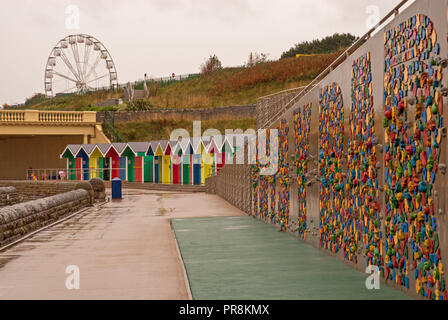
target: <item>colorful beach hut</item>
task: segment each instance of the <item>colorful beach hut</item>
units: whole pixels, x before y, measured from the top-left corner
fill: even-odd
[[[171,180],[173,184],[181,184],[182,176],[182,154],[183,154],[181,145],[179,141],[170,141],[172,152],[172,162],[171,160],[172,165],[171,176]]]
[[[95,144],[83,144],[82,147],[86,153],[89,159],[88,162],[89,167],[88,169],[89,177],[90,179],[95,178],[97,178],[99,173],[99,158],[103,156],[102,155],[97,149]]]
[[[76,180],[77,176],[76,171],[75,159],[76,155],[81,147],[81,145],[68,145],[60,156],[61,159],[66,159],[67,161],[67,179],[72,180]],[[81,180],[81,172],[79,175],[79,180]]]
[[[125,180],[129,182],[135,182],[135,172],[134,168],[135,164],[135,153],[132,149],[128,143],[122,152],[120,158],[121,162],[121,165],[123,161],[126,168],[126,178]]]
[[[164,184],[170,184],[171,182],[171,146],[169,141],[164,140],[160,142],[160,145],[163,151],[162,162],[162,171],[163,175],[162,182]]]
[[[161,142],[162,141],[151,142],[153,148],[155,148],[154,165],[154,177],[155,183],[161,183],[163,175],[162,174],[162,167],[163,169],[162,162],[164,153],[162,149]]]
[[[108,150],[105,155],[106,158],[109,158],[109,161],[111,169],[111,179],[119,178],[124,181],[126,180],[126,158],[121,159],[121,154],[125,148],[127,144],[125,143],[114,143],[110,145]]]
[[[192,183],[192,178],[191,180],[192,172],[192,157],[194,153],[191,142],[191,139],[187,138],[189,139],[182,139],[180,142],[180,146],[182,150],[182,184],[187,185],[191,185]]]
[[[192,147],[194,152],[193,154],[192,161],[192,165],[193,169],[192,174],[193,184],[196,185],[201,185],[202,159],[203,144],[201,138],[192,138]]]
[[[215,175],[217,171],[216,169],[218,157],[220,152],[218,145],[220,145],[220,140],[222,140],[221,136],[218,138],[212,137],[210,142],[207,148],[207,152],[209,156],[209,161],[206,165],[205,173],[206,177],[207,178]]]
[[[145,159],[144,170],[144,178],[145,182],[155,183],[154,182],[154,157],[155,151],[153,148],[153,144],[151,141],[148,145],[148,149],[146,153]]]
[[[135,156],[134,165],[134,181],[139,183],[143,183],[144,181],[144,166],[146,153],[150,144],[147,142],[130,142],[128,145],[133,152]]]
[[[220,162],[218,162],[217,167],[217,171],[219,172],[224,165],[230,160],[233,154],[233,149],[232,145],[227,136],[225,136],[221,147],[221,151],[219,155],[220,159]]]
[[[76,155],[75,164],[76,170],[77,172],[81,172],[81,176],[77,176],[77,180],[82,180],[86,181],[90,180],[89,167],[89,157],[86,151],[85,150],[85,146],[87,145],[82,145],[77,154]]]
[[[96,146],[101,154],[102,154],[102,157],[98,159],[99,163],[99,169],[100,167],[99,174],[99,178],[100,178],[106,181],[110,181],[111,179],[111,158],[106,156],[110,146],[110,144],[97,144]]]

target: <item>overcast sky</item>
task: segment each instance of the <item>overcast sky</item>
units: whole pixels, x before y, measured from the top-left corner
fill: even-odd
[[[37,92],[43,92],[44,71],[48,55],[55,44],[69,34],[86,33],[98,38],[108,49],[114,60],[117,69],[119,82],[124,83],[142,78],[144,73],[156,77],[178,74],[197,73],[200,65],[211,54],[216,54],[225,66],[243,65],[251,51],[268,53],[270,59],[278,59],[282,53],[299,41],[311,40],[333,34],[349,32],[359,36],[367,31],[366,23],[371,15],[365,11],[370,6],[377,6],[382,17],[397,4],[399,0],[109,0],[1,0],[0,16],[0,103],[23,103],[26,98]],[[80,10],[79,29],[71,30],[65,26],[69,16],[66,12],[66,7],[75,4]]]

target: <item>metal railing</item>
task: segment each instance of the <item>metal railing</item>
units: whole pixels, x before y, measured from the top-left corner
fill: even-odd
[[[57,181],[72,180],[79,180],[77,181],[89,180],[93,178],[100,178],[106,180],[110,180],[114,176],[121,176],[122,174],[126,174],[126,168],[60,168],[47,168],[43,169],[26,169],[26,180],[53,180]],[[88,175],[89,179],[83,179]]]
[[[41,181],[85,181],[94,178],[99,178],[106,181],[110,181],[114,177],[122,177],[126,176],[127,168],[52,168],[46,168],[44,169],[27,169],[25,174],[26,180]],[[217,175],[216,174],[222,169],[211,165],[206,172],[206,178]],[[159,176],[159,183],[164,185],[163,177]],[[144,174],[142,171],[142,179],[141,183],[145,182]],[[194,178],[190,177],[192,183]],[[140,169],[135,167],[134,167],[134,169]]]
[[[352,53],[362,46],[372,35],[376,31],[382,27],[391,17],[395,17],[399,14],[402,7],[409,2],[414,0],[403,0],[384,17],[383,17],[378,24],[371,29],[364,35],[355,42],[352,46],[347,49],[320,74],[293,98],[270,119],[267,119],[266,122],[260,124],[261,127],[268,128],[280,118],[282,114],[283,114],[293,107],[302,97],[310,91],[322,80],[340,64],[346,60],[350,57]]]

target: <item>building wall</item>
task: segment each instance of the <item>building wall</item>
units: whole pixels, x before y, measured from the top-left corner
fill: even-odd
[[[0,138],[0,180],[21,180],[26,179],[26,171],[30,166],[34,169],[53,168],[66,168],[67,163],[65,159],[60,159],[60,152],[69,144],[83,144],[83,136],[44,136],[16,137],[8,136]]]
[[[421,209],[415,203],[413,212],[408,212],[405,206],[404,193],[386,181],[386,149],[399,150],[399,154],[405,152],[405,146],[390,144],[392,134],[386,139],[386,128],[391,128],[384,106],[394,105],[385,99],[385,91],[393,81],[385,76],[389,74],[385,65],[386,55],[385,34],[409,18],[421,14],[430,18],[437,33],[437,42],[440,46],[439,55],[431,48],[433,58],[447,58],[447,35],[446,0],[417,0],[372,37],[311,90],[287,109],[268,129],[281,129],[281,120],[286,121],[287,130],[280,130],[286,133],[287,138],[280,136],[279,140],[287,145],[288,153],[279,155],[282,172],[274,177],[261,177],[255,168],[243,167],[244,173],[240,173],[239,165],[226,165],[208,188],[220,195],[236,206],[245,209],[240,204],[242,200],[251,203],[251,208],[245,211],[292,234],[361,271],[365,272],[369,256],[377,257],[382,271],[403,275],[403,283],[388,279],[383,273],[382,280],[412,296],[422,297],[416,293],[421,286],[435,294],[436,290],[420,283],[431,279],[441,268],[430,264],[427,270],[422,272],[425,261],[422,256],[414,259],[414,250],[439,255],[445,272],[448,260],[448,202],[446,186],[448,181],[444,169],[447,161],[446,120],[436,124],[439,134],[445,136],[435,148],[433,144],[434,133],[431,137],[431,150],[441,150],[440,159],[433,162],[440,170],[429,170],[435,173],[435,182],[423,181],[421,173],[415,183],[425,182],[423,187],[432,185],[432,191],[426,193],[426,197],[432,200],[432,204],[419,202]],[[370,54],[373,112],[371,117],[362,116],[360,120],[365,124],[367,120],[373,129],[371,136],[359,142],[363,148],[368,148],[373,160],[367,167],[376,174],[371,187],[367,185],[368,180],[358,179],[357,184],[366,188],[350,187],[349,174],[349,162],[353,163],[353,154],[349,148],[349,131],[353,124],[350,120],[354,98],[352,84],[352,71],[357,59]],[[307,143],[306,170],[299,170],[298,178],[296,160],[297,148],[295,136],[297,127],[302,128],[304,123],[294,126],[295,113],[311,103],[311,113],[308,122],[310,130]],[[408,126],[407,135],[414,138],[416,102],[412,103],[414,93],[409,90],[405,96],[408,118],[397,116],[401,123]],[[321,110],[331,106],[325,102],[334,99],[319,99],[320,90],[327,92],[329,88],[335,89],[336,104],[326,116]],[[275,113],[267,113],[269,108],[264,105],[257,108],[257,125],[261,128]],[[364,203],[359,207],[352,203],[355,199],[372,190],[378,196],[369,200],[369,211],[364,212]],[[397,155],[391,162],[394,167],[387,170],[398,176],[398,171],[407,169],[407,162]],[[412,215],[425,209],[429,210],[426,220],[417,225]],[[398,221],[393,209],[386,209],[394,203],[399,198],[397,212],[404,212],[402,221]],[[331,156],[319,158],[327,148],[333,148],[337,151]],[[364,224],[367,218],[367,229],[354,231],[350,227]],[[430,234],[417,232],[423,227],[436,230]],[[446,88],[447,70],[445,66],[442,83]],[[446,115],[447,97],[442,97],[443,108]],[[426,76],[420,71],[415,71],[419,81]],[[413,201],[425,192],[411,193]],[[285,228],[281,218],[286,212],[288,218]],[[301,219],[306,221],[306,226],[299,232]],[[415,235],[421,235],[425,241],[414,241]],[[392,255],[386,249],[386,244],[398,254]],[[297,184],[305,177],[304,190]],[[439,290],[439,297],[446,296],[446,291]],[[369,233],[378,235],[379,239],[368,237]],[[251,175],[251,180],[236,178]],[[435,233],[438,237],[438,250],[433,249],[437,242]],[[411,62],[397,63],[408,67]],[[426,64],[431,64],[431,59],[423,59]],[[338,162],[338,170],[331,165]],[[407,181],[403,187],[407,188],[411,181]],[[396,228],[396,232],[392,233],[389,227]],[[411,232],[412,226],[417,226],[415,232]],[[434,89],[430,88],[430,95],[434,95]],[[366,147],[370,137],[371,147]],[[287,180],[288,188],[281,182]],[[392,262],[392,267],[387,264],[388,259]],[[276,110],[282,110],[281,106],[276,106]],[[447,278],[438,276],[440,281]],[[398,256],[401,260],[393,261]],[[299,142],[306,138],[300,137]],[[432,119],[437,119],[433,113]]]

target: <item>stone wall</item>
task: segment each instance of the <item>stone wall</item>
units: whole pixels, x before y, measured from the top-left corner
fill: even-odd
[[[16,188],[12,187],[0,187],[0,208],[2,207],[16,204],[20,202],[22,198]]]
[[[20,194],[24,201],[28,201],[52,196],[71,191],[79,189],[83,189],[87,191],[91,197],[91,202],[94,203],[94,192],[92,186],[89,182],[49,181],[34,181],[20,180],[16,181],[12,180],[10,181],[0,181],[0,187],[12,187],[16,188],[18,193]]]
[[[114,120],[116,123],[125,122],[152,121],[153,120],[176,120],[174,121],[183,120],[191,121],[198,120],[231,120],[255,118],[255,113],[256,105],[246,105],[244,106],[233,106],[213,108],[181,109],[155,109],[146,111],[124,112],[114,112]],[[104,122],[105,112],[97,112],[97,122]]]
[[[78,211],[90,205],[90,193],[85,190],[80,189],[68,192],[49,197],[2,208],[0,210],[0,247],[19,239],[27,234],[54,222],[70,214]]]

